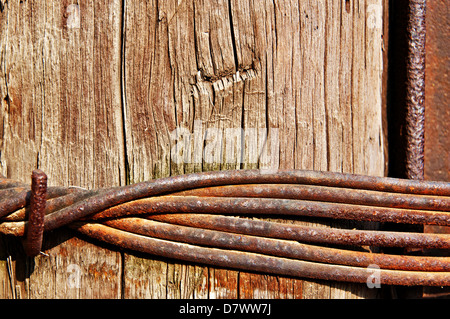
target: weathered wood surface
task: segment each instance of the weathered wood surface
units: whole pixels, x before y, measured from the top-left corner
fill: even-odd
[[[71,185],[93,188],[121,185],[172,175],[208,170],[243,168],[296,168],[384,175],[385,160],[382,121],[383,73],[383,16],[386,0],[230,1],[66,1],[52,2],[0,0],[0,171],[9,178],[28,181],[31,170],[38,167],[47,172],[51,185]],[[0,297],[11,298],[340,298],[374,297],[377,292],[361,285],[295,279],[204,267],[119,251],[112,247],[92,242],[67,230],[57,230],[45,236],[45,254],[31,260],[24,257],[18,240],[2,237],[0,243]],[[276,148],[268,162],[258,158],[255,146],[264,142],[265,130]],[[189,148],[182,147],[183,133],[194,140]],[[264,133],[255,141],[251,140],[258,127]],[[204,132],[208,132],[204,153],[197,151],[202,149]]]

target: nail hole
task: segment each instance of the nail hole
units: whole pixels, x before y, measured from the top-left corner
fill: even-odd
[[[4,97],[3,102],[4,100],[4,105],[5,109],[9,111],[10,102],[10,98],[8,94]]]
[[[345,0],[345,8],[347,13],[351,12],[350,11],[350,0]]]

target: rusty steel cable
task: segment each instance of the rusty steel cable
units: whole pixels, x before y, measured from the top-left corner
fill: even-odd
[[[361,246],[366,245],[382,247],[413,247],[446,249],[450,247],[450,235],[329,228],[250,219],[224,215],[269,216],[279,215],[284,219],[301,216],[313,216],[317,218],[386,221],[450,225],[450,183],[406,180],[337,173],[293,170],[282,170],[270,173],[257,170],[233,171],[207,172],[170,177],[127,186],[96,190],[87,190],[74,187],[51,187],[47,189],[45,211],[29,204],[36,198],[42,198],[42,192],[38,192],[40,179],[33,178],[31,188],[5,178],[0,179],[0,233],[24,237],[27,244],[30,232],[39,234],[39,229],[30,226],[31,218],[42,218],[41,231],[47,231],[67,225],[86,235],[121,247],[186,261],[218,266],[311,278],[363,282],[367,279],[367,265],[376,264],[381,268],[382,282],[403,285],[450,285],[450,257],[391,255],[350,250],[342,245]],[[40,243],[34,243],[35,248],[26,252],[33,257],[40,249]],[[35,171],[32,176],[42,176],[43,172]],[[320,246],[332,244],[340,248]],[[249,266],[260,262],[263,264],[257,267]],[[186,250],[174,252],[175,247]],[[163,245],[157,249],[151,245]]]
[[[206,247],[164,240],[141,235],[96,223],[88,223],[75,226],[77,230],[86,235],[113,244],[119,242],[122,247],[154,255],[207,265],[248,271],[307,278],[350,282],[367,283],[374,273],[371,267],[354,267],[305,261],[246,252]],[[380,269],[376,270],[378,278],[380,284],[414,286],[420,285],[427,286],[450,286],[450,272],[439,272]]]
[[[115,228],[150,237],[193,244],[197,245],[247,251],[282,257],[346,265],[367,267],[372,264],[376,264],[383,269],[415,270],[432,271],[450,271],[450,258],[442,257],[405,256],[378,254],[309,245],[294,241],[280,240],[226,232],[176,225],[134,217],[106,220],[104,224]]]
[[[174,224],[241,234],[245,234],[263,237],[292,240],[302,242],[321,244],[344,245],[390,247],[426,248],[443,249],[450,249],[450,237],[446,234],[436,234],[366,230],[332,228],[328,228],[262,220],[246,219],[229,216],[198,214],[157,214],[145,216],[150,219]]]
[[[368,221],[385,222],[450,226],[450,213],[443,211],[436,211],[401,209],[393,209],[382,207],[367,206],[325,202],[273,198],[213,197],[191,196],[159,196],[135,200],[105,210],[92,216],[93,219],[112,218],[143,213],[195,213],[234,214],[240,215],[299,216]],[[54,221],[53,215],[49,215],[49,220]]]
[[[206,187],[199,189],[193,189],[171,194],[174,195],[193,196],[248,197],[268,197],[275,198],[313,200],[318,201],[382,207],[399,208],[431,210],[444,210],[450,208],[450,198],[427,196],[415,196],[408,194],[394,193],[356,189],[323,186],[288,184],[266,184],[262,187],[259,185],[246,184],[248,185],[233,185],[210,187]]]

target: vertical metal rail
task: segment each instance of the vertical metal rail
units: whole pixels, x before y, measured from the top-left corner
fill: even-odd
[[[409,0],[409,13],[407,29],[408,37],[407,78],[406,107],[407,105],[406,124],[407,143],[406,148],[406,174],[409,179],[424,179],[424,139],[425,117],[425,52],[426,30],[425,20],[426,4],[426,0]]]

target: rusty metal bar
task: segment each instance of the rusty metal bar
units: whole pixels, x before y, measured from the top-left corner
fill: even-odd
[[[381,205],[390,206],[418,207],[422,208],[429,204],[432,209],[443,208],[448,210],[448,197],[424,197],[417,201],[418,195],[391,194],[384,192],[369,192],[369,197],[366,191],[341,188],[336,189],[328,187],[309,186],[292,184],[287,186],[280,184],[280,189],[275,185],[265,184],[263,185],[239,185],[239,187],[232,185],[213,188],[206,188],[191,190],[187,192],[202,193],[210,196],[212,190],[223,192],[225,196],[235,195],[250,196],[259,196],[296,198],[297,197],[310,199],[331,200],[334,196],[339,201],[343,202],[347,201],[355,203],[372,205],[379,201]],[[287,176],[285,171],[280,173],[280,175],[286,174],[281,177],[277,175],[268,176],[265,174],[255,175],[255,171],[233,171],[226,174],[222,172],[194,174],[193,179],[195,183],[199,181],[205,184],[201,178],[196,180],[199,176],[198,175],[209,177],[219,175],[220,179],[227,175],[231,175],[230,180],[236,182],[236,176],[240,177],[237,182],[254,181],[262,177],[264,181],[270,181],[279,180],[283,182],[287,181],[292,182],[296,180],[316,184],[325,184],[330,185],[345,184],[339,179],[350,180],[352,185],[347,182],[347,186],[354,186],[353,181],[357,180],[366,182],[372,179],[361,176],[345,174],[301,171],[293,174],[289,171]],[[70,218],[77,219],[82,217],[73,212],[77,209],[86,215],[84,208],[87,204],[83,200],[81,207],[76,200],[95,198],[111,192],[118,192],[114,189],[88,192],[75,189],[75,193],[48,201],[49,205],[48,209],[46,213],[48,214],[56,211],[60,218],[64,220],[61,211],[66,211]],[[386,188],[386,185],[402,185],[410,188],[409,181],[392,179],[387,179],[375,178],[379,180],[379,184]],[[323,214],[327,214],[326,209],[333,209],[335,203],[331,204],[313,203],[312,208],[302,207],[309,213],[320,206]],[[434,188],[445,192],[448,183],[424,183],[432,187],[438,185]],[[183,183],[188,179],[185,175],[181,177],[164,179],[166,182],[175,181]],[[47,230],[51,229],[51,221],[55,215],[50,214],[46,219]],[[159,182],[160,180],[148,183],[140,183],[148,188],[150,188]],[[222,180],[218,181],[207,179],[207,185],[224,183]],[[435,213],[426,211],[419,212],[419,216],[424,214],[428,216],[434,217]],[[360,208],[353,206],[343,206],[350,209],[350,218],[352,218],[351,213]],[[440,213],[444,223],[448,223],[448,215]],[[416,186],[413,190],[416,194],[418,191],[417,185],[424,185],[423,182],[417,183],[413,181]],[[366,215],[373,215],[373,213],[369,208],[365,207]],[[15,235],[20,231],[20,223],[14,229]],[[107,215],[108,211],[100,213],[100,217]],[[142,211],[147,212],[151,205],[142,209]],[[144,201],[154,202],[154,199],[149,198]],[[355,199],[355,193],[363,196]],[[109,199],[115,200],[114,196],[109,195]],[[410,217],[409,211],[405,213],[406,216]],[[223,203],[227,199],[218,199]],[[19,215],[23,217],[25,212],[23,211]],[[269,207],[262,207],[267,212]],[[395,189],[398,191],[405,191],[405,189]],[[103,207],[94,208],[100,211]],[[236,199],[242,203],[244,199]],[[309,205],[312,203],[307,202],[302,203]],[[379,217],[375,220],[384,220]],[[403,211],[393,210],[398,213]],[[335,217],[340,218],[340,216],[335,214]],[[94,219],[96,215],[92,216],[89,217]],[[357,219],[361,216],[353,216]],[[183,184],[184,189],[188,186]],[[348,196],[349,191],[353,193]],[[394,197],[394,203],[392,200],[392,195]],[[118,216],[124,215],[120,212]],[[267,198],[262,200],[267,202]],[[392,216],[387,220],[392,220]],[[113,210],[118,211],[117,207]],[[176,190],[180,187],[174,187]],[[231,193],[227,192],[232,189]],[[375,184],[371,184],[372,188]],[[135,190],[133,185],[132,190]],[[258,205],[261,206],[261,201]],[[385,213],[385,219],[387,214]]]
[[[322,186],[274,184],[250,184],[246,185],[233,185],[212,187],[208,187],[172,193],[172,195],[187,196],[238,197],[254,197],[271,198],[296,199],[342,203],[367,206],[373,206],[397,208],[418,209],[450,211],[450,197],[402,194],[371,191],[353,189],[337,188]],[[48,206],[46,211],[46,215],[71,205],[83,199],[94,196],[106,191],[106,190],[91,192],[80,190],[64,196],[48,200]],[[25,219],[26,209],[23,208],[3,218],[6,221],[19,221]],[[15,193],[4,190],[4,192],[8,192],[8,196],[14,196]]]
[[[335,244],[367,245],[385,247],[404,247],[427,248],[445,249],[450,248],[450,235],[444,234],[428,234],[401,232],[392,232],[368,230],[352,230],[329,228],[325,229],[320,227],[307,226],[278,223],[266,221],[244,219],[226,216],[206,215],[200,213],[192,214],[183,214],[179,213],[166,215],[162,215],[159,213],[155,215],[149,215],[148,207],[144,207],[140,211],[138,206],[119,205],[94,215],[89,219],[94,220],[105,218],[121,217],[128,215],[134,215],[138,212],[147,215],[148,218],[182,225],[240,233],[245,233],[260,236],[277,238],[298,240],[308,242]],[[7,234],[18,236],[23,236],[25,232],[26,221],[0,223],[0,232]]]
[[[29,184],[27,184],[10,179],[7,178],[1,174],[0,175],[0,189],[14,188],[17,187],[29,187]]]
[[[425,116],[425,50],[426,31],[425,22],[426,0],[409,0],[409,19],[407,27],[408,41],[407,70],[407,81],[406,104],[407,108],[406,121],[407,144],[406,147],[406,172],[408,178],[422,180],[424,177],[424,138]]]
[[[55,198],[47,198],[47,203],[45,211],[45,215],[47,215],[74,204],[77,202],[85,199],[99,193],[99,191],[91,192],[85,191],[79,190],[81,191],[74,192]],[[2,218],[1,220],[13,222],[24,221],[29,210],[29,206],[26,206]]]
[[[374,271],[369,268],[346,266],[305,261],[276,257],[253,253],[204,247],[158,239],[136,234],[126,231],[120,230],[100,224],[85,223],[71,225],[82,233],[94,238],[125,248],[158,256],[219,267],[241,270],[307,278],[365,283],[373,276]],[[437,286],[450,286],[450,273],[443,272],[410,271],[377,269],[377,274],[379,278],[380,284],[412,286],[416,285]]]
[[[75,188],[50,188],[46,198],[45,214],[43,226],[46,231],[68,225],[96,238],[127,248],[136,248],[138,238],[145,238],[141,248],[148,252],[153,251],[154,247],[146,247],[157,237],[197,244],[213,246],[214,248],[199,247],[200,258],[216,258],[208,264],[247,270],[250,262],[262,261],[269,273],[289,274],[288,265],[295,259],[309,259],[315,261],[314,266],[329,262],[327,271],[341,271],[343,267],[357,268],[361,276],[368,271],[359,269],[371,261],[387,268],[404,269],[399,273],[387,273],[385,281],[408,285],[418,284],[418,273],[430,278],[422,282],[443,283],[436,272],[446,273],[450,266],[448,258],[371,254],[341,249],[315,246],[294,242],[300,238],[307,242],[359,245],[370,244],[381,246],[411,246],[441,248],[450,246],[450,239],[445,235],[438,235],[356,230],[327,229],[262,221],[248,221],[243,218],[216,216],[220,214],[232,214],[258,216],[264,215],[301,216],[341,219],[387,221],[444,225],[450,224],[450,183],[430,182],[368,177],[359,175],[306,171],[282,171],[265,174],[258,170],[199,173],[172,177],[128,186],[89,191]],[[25,236],[35,210],[29,203],[34,197],[36,192],[9,180],[0,192],[14,197],[0,198],[0,233]],[[292,273],[304,277],[326,279],[329,274],[318,271],[312,273],[302,270]],[[178,257],[172,256],[171,245],[180,244],[166,241],[163,256],[192,261],[193,256]],[[350,281],[352,276],[347,268],[340,274],[329,277]],[[236,258],[234,263],[225,265],[221,260],[224,251],[233,254],[223,259]],[[93,224],[80,224],[80,221],[91,223],[97,221],[121,228],[122,232],[105,225]],[[161,222],[137,218],[122,218],[138,214]],[[250,256],[250,260],[242,261],[243,251]],[[153,230],[142,237],[143,228]]]
[[[280,240],[225,232],[170,224],[133,217],[104,221],[105,225],[126,231],[150,237],[205,246],[252,252],[281,257],[335,264],[364,267],[375,264],[384,269],[435,271],[450,271],[450,257],[439,257],[403,256],[383,254],[377,254],[309,245],[287,240]]]
[[[448,2],[442,1],[428,1],[426,15],[426,28],[427,32],[426,39],[426,96],[425,107],[426,111],[425,130],[425,155],[424,159],[425,169],[425,179],[432,180],[441,180],[450,182],[450,124],[450,109],[448,103],[448,95],[450,91],[450,82],[448,78],[450,67],[450,17],[448,13]],[[423,297],[428,298],[450,298],[450,287],[439,287],[431,288],[425,287],[423,293]],[[445,233],[450,234],[450,228],[438,226],[424,226],[424,232],[435,233]],[[450,255],[450,251],[438,251],[439,255]]]
[[[391,232],[383,231],[329,228],[291,224],[262,220],[247,219],[228,216],[211,215],[201,214],[181,214],[164,214],[148,215],[144,218],[180,225],[213,230],[264,237],[292,240],[304,242],[324,244],[366,246],[424,248],[446,249],[450,248],[450,234],[435,234],[400,232]]]
[[[91,216],[92,219],[115,218],[128,215],[166,213],[200,213],[228,215],[230,214],[255,215],[300,216],[338,219],[359,220],[383,222],[440,225],[446,226],[450,225],[450,213],[441,211],[410,210],[406,209],[362,206],[347,204],[311,201],[271,198],[213,197],[185,196],[160,196],[140,199],[121,204],[104,210]],[[46,224],[52,225],[54,214],[46,216]]]
[[[67,220],[59,220],[64,218],[64,212],[61,212],[59,218],[55,216],[55,227],[59,227],[65,224],[100,210],[132,200],[190,189],[205,187],[242,184],[299,184],[329,186],[346,188],[372,190],[399,193],[444,196],[450,196],[450,183],[425,181],[419,181],[338,173],[294,170],[282,170],[269,174],[263,174],[258,170],[238,170],[234,171],[207,172],[163,178],[158,180],[104,190],[100,193],[93,192],[84,202],[79,202],[75,207],[71,207],[72,211],[79,211],[79,215],[73,212],[66,216]],[[6,198],[0,201],[0,218],[7,215],[16,210],[26,206],[29,192],[24,192],[12,198]],[[77,191],[78,189],[50,187],[48,199]]]
[[[42,170],[33,170],[31,178],[32,178],[30,208],[30,214],[27,226],[28,228],[27,234],[23,244],[25,252],[28,256],[34,256],[38,255],[41,249],[44,229],[44,216],[46,204],[47,192],[47,176]]]
[[[419,195],[395,193],[355,189],[324,186],[288,184],[247,184],[245,185],[231,185],[199,188],[173,193],[170,195],[181,196],[200,196],[223,197],[251,197],[270,198],[297,199],[329,202],[350,204],[357,205],[412,209],[435,210],[450,211],[450,197]]]
[[[29,205],[31,197],[32,192],[29,187],[13,187],[15,188],[6,189],[6,188],[0,191],[0,219],[5,216],[9,215],[12,212],[16,211]],[[51,199],[69,194],[75,191],[75,189],[63,187],[48,187],[47,192],[47,199]]]

